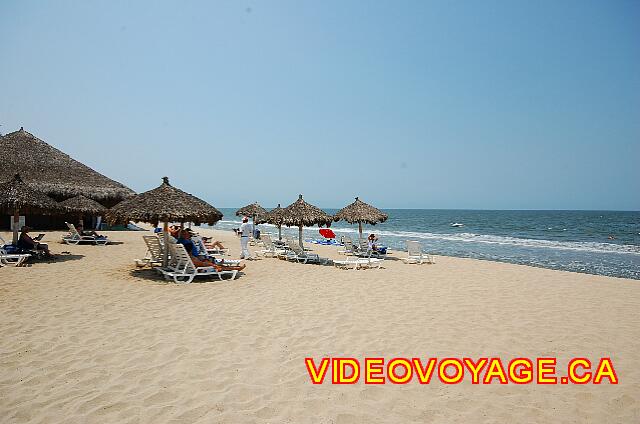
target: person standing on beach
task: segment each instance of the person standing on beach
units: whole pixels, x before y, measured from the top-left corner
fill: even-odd
[[[239,227],[241,246],[241,252],[240,259],[249,259],[250,255],[248,247],[249,238],[253,231],[252,225],[248,221],[248,217],[243,217],[241,226]]]

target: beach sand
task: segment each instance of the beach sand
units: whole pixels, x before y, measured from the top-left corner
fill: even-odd
[[[244,274],[234,281],[195,280],[203,284],[177,285],[161,280],[154,271],[136,269],[132,261],[145,255],[141,232],[110,232],[109,237],[124,243],[103,247],[58,245],[60,233],[50,232],[45,237],[54,253],[69,252],[54,263],[37,263],[25,268],[0,268],[0,423],[296,423],[635,423],[640,421],[640,282],[478,260],[438,257],[436,265],[407,265],[397,260],[387,260],[383,269],[358,271],[292,263],[269,258],[249,262]],[[434,378],[431,384],[341,385],[312,385],[303,360],[309,356],[386,357],[499,357],[503,358],[556,356],[561,364],[571,357],[612,358],[620,384],[582,385],[473,385],[467,380],[457,385],[446,385]],[[202,230],[203,234],[211,233],[231,247],[230,259],[239,255],[239,240],[230,232]],[[336,247],[312,246],[322,256],[337,258]]]

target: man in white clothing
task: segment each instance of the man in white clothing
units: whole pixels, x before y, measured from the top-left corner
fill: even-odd
[[[243,217],[241,227],[240,225],[239,231],[241,238],[241,252],[240,259],[250,259],[250,253],[248,247],[249,238],[253,231],[253,225],[249,224],[247,217]]]

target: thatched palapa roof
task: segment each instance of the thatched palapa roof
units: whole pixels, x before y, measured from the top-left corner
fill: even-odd
[[[255,217],[256,222],[262,221],[266,216],[267,212],[262,206],[258,204],[258,201],[243,207],[236,211],[236,216],[240,216]]]
[[[299,195],[299,199],[283,210],[282,215],[282,223],[287,226],[310,226],[317,225],[321,226],[325,225],[330,226],[334,218],[319,208],[304,201],[302,195]]]
[[[223,214],[214,207],[194,196],[170,185],[167,177],[163,177],[163,182],[159,187],[124,200],[112,208],[105,214],[107,221],[111,223],[133,221],[149,222],[155,225],[159,222],[194,222],[195,224],[206,223],[213,225],[222,218]]]
[[[10,133],[0,137],[0,150],[2,154],[2,166],[0,166],[0,181],[7,181],[16,173],[20,172],[24,181],[34,188],[53,197],[63,198],[76,196],[80,194],[97,200],[105,200],[118,201],[134,194],[132,190],[120,183],[112,180],[81,163],[43,141],[21,128],[20,130]]]
[[[6,182],[0,183],[0,211],[10,214],[14,214],[17,210],[21,213],[52,214],[65,212],[66,208],[62,206],[45,194],[34,189],[22,181],[20,174],[15,174],[12,179]]]
[[[384,222],[388,219],[388,215],[376,208],[360,200],[357,196],[354,202],[337,212],[334,217],[335,221],[344,220],[351,224],[356,223],[367,223],[373,225]]]
[[[66,207],[71,211],[76,212],[97,215],[101,215],[107,210],[104,206],[97,202],[81,195],[77,196],[58,203]]]
[[[284,210],[279,203],[277,207],[268,212],[266,216],[262,222],[272,224],[278,226],[282,226],[284,219]]]

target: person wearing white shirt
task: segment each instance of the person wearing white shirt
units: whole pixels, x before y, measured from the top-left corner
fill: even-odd
[[[241,225],[239,229],[241,244],[241,252],[240,259],[250,259],[250,253],[248,247],[249,238],[253,231],[253,225],[249,224],[247,217],[243,217]]]

